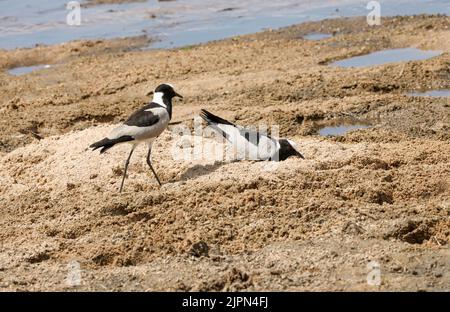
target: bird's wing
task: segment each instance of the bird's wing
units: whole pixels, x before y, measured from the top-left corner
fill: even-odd
[[[263,132],[259,132],[254,128],[245,128],[238,126],[232,128],[229,126],[219,125],[222,131],[227,133],[227,140],[233,145],[240,157],[253,160],[266,160],[270,158],[273,153],[275,153],[279,146],[276,140],[272,139],[270,136]]]
[[[251,143],[257,146],[260,139],[260,133],[256,129],[250,128],[244,128],[238,125],[236,125],[203,109],[202,108],[200,116],[215,130],[225,137],[228,141],[232,142],[234,137],[242,136],[246,140]]]
[[[124,136],[130,136],[136,140],[146,140],[155,138],[161,134],[167,126],[170,120],[170,117],[166,109],[159,105],[151,102],[133,113],[124,123],[113,130],[108,137],[110,139],[115,139]]]
[[[266,134],[258,131],[253,127],[245,127],[237,126],[238,131],[239,129],[239,134],[253,145],[258,146],[261,140],[270,137]]]
[[[254,128],[245,128],[234,124],[226,120],[212,114],[206,110],[202,110],[201,116],[208,124],[212,128],[226,138],[227,141],[231,143],[238,153],[246,155],[245,158],[254,159],[268,159],[278,147],[276,140],[272,139],[268,134],[259,132]]]
[[[158,113],[157,115],[156,110],[162,107],[159,105],[154,103],[150,103],[141,108],[130,115],[130,117],[126,120],[124,124],[128,126],[144,127],[148,127],[153,125],[157,123],[160,119]]]

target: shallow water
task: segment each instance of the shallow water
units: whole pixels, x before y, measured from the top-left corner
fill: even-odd
[[[20,47],[29,47],[39,44],[54,44],[77,39],[89,39],[126,37],[144,34],[161,39],[151,47],[165,48],[196,44],[212,40],[222,39],[231,36],[256,32],[268,28],[281,27],[303,22],[346,16],[356,16],[367,15],[366,0],[312,0],[308,1],[288,0],[271,1],[267,0],[219,0],[207,2],[200,0],[181,0],[165,2],[150,0],[143,2],[95,6],[81,9],[81,26],[70,26],[66,24],[66,16],[70,11],[66,9],[67,0],[44,0],[40,1],[30,0],[0,0],[0,48],[9,49]],[[450,0],[397,0],[380,0],[383,16],[416,14],[421,13],[433,13],[450,14]]]
[[[371,126],[360,124],[355,124],[351,125],[345,125],[331,126],[325,127],[319,130],[318,134],[322,136],[341,136],[351,131],[362,129],[366,129],[370,127]]]
[[[303,35],[303,39],[308,40],[316,41],[324,39],[327,39],[333,37],[333,35],[324,33],[310,33],[312,34],[308,34],[304,36]]]
[[[332,66],[347,67],[363,67],[380,65],[389,63],[411,61],[423,60],[437,56],[443,52],[437,51],[425,51],[413,48],[405,48],[403,49],[392,49],[374,52],[366,55],[359,56],[337,61],[331,64]]]
[[[441,90],[434,90],[423,92],[412,92],[407,95],[413,96],[426,97],[450,97],[450,89],[445,89]]]
[[[43,69],[49,68],[51,66],[49,65],[36,65],[32,66],[18,67],[11,69],[7,71],[12,75],[18,76],[30,73],[31,72]]]

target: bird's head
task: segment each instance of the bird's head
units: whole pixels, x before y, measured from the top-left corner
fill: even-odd
[[[167,99],[170,100],[175,97],[183,98],[183,96],[182,96],[175,91],[173,86],[171,84],[165,83],[164,84],[160,84],[156,89],[155,88],[154,95],[159,95],[159,96]]]
[[[297,157],[304,159],[304,156],[299,152],[298,151],[295,142],[292,141],[288,139],[280,139],[279,141],[280,145],[280,149],[279,156],[281,161],[285,160],[290,157],[292,156]]]

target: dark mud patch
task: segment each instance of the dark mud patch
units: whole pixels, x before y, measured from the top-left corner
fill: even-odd
[[[429,219],[411,219],[409,220],[405,220],[394,226],[394,229],[384,236],[385,239],[394,238],[410,244],[421,244],[428,240],[435,235],[434,227],[437,223],[437,220]]]

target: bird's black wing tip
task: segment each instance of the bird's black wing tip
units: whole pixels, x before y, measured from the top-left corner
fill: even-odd
[[[228,121],[220,117],[215,115],[204,109],[201,109],[200,117],[205,120],[208,124],[222,124],[235,126],[235,125]]]
[[[211,115],[209,112],[204,109],[201,109],[200,114],[200,116],[204,117],[208,117],[208,115]]]
[[[201,112],[206,114],[210,114],[209,113],[207,110],[203,109],[201,109]]]
[[[206,121],[208,124],[211,123],[210,113],[207,111],[203,109],[201,109],[201,111],[199,115],[202,119]]]

